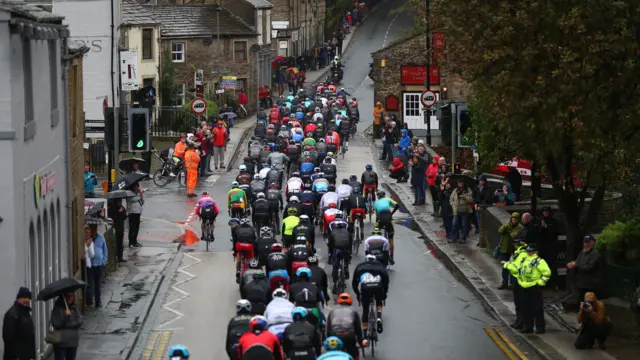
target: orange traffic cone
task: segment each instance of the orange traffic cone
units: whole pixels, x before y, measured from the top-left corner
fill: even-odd
[[[181,235],[180,237],[184,246],[190,246],[195,244],[199,242],[200,238],[196,235],[196,233],[191,230],[186,229],[188,230],[185,230],[185,234]]]

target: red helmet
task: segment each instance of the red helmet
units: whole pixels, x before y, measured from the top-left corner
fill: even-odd
[[[328,204],[328,208],[337,208],[337,204],[333,202],[332,202]]]
[[[272,252],[282,252],[283,248],[283,246],[279,243],[273,243],[271,247]]]

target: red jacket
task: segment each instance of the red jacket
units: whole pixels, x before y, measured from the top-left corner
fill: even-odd
[[[238,344],[238,354],[240,359],[247,360],[281,360],[285,358],[278,338],[275,334],[265,330],[257,334],[250,332],[243,334],[240,338]]]
[[[265,93],[264,87],[260,87],[259,90],[259,99],[261,100],[265,98],[266,96],[266,91]]]
[[[435,186],[435,181],[438,173],[439,167],[438,163],[439,159],[439,158],[438,154],[433,157],[437,160],[435,164],[431,163],[428,167],[426,171],[426,175],[429,187],[430,186]]]
[[[214,137],[213,141],[213,145],[216,147],[220,147],[225,146],[227,137],[227,132],[226,128],[222,127],[216,127],[212,132]]]
[[[280,118],[280,111],[276,108],[272,108],[269,115],[270,121],[278,121]]]
[[[310,123],[305,126],[304,131],[305,135],[310,132],[314,133],[316,131],[317,127],[317,125],[313,123]]]
[[[248,102],[247,95],[245,93],[241,92],[239,93],[238,94],[238,104],[246,105]]]
[[[393,161],[392,165],[390,168],[390,172],[395,172],[403,168],[404,166],[403,162],[398,159],[399,158],[394,158]]]

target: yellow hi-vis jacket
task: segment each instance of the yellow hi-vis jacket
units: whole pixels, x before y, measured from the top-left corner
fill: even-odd
[[[551,277],[551,271],[548,265],[544,259],[540,258],[536,253],[532,255],[528,255],[523,261],[522,264],[519,268],[518,283],[522,288],[529,288],[535,286],[544,286]]]

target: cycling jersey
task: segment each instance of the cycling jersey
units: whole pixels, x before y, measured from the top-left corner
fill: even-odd
[[[259,171],[259,175],[261,179],[266,179],[267,175],[271,169],[267,166]]]
[[[264,315],[267,320],[269,331],[277,335],[283,332],[288,325],[294,321],[291,315],[292,311],[295,306],[293,303],[286,299],[282,298],[274,298],[267,306]]]
[[[354,358],[346,352],[334,350],[335,351],[330,351],[325,353],[316,359],[319,360],[354,360]]]
[[[295,133],[292,135],[292,139],[297,143],[301,143],[304,138],[305,137],[301,134],[299,133]]]
[[[243,190],[238,188],[233,188],[235,189],[231,189],[228,193],[228,208],[238,208],[238,207],[243,209],[245,208],[248,201],[246,194]]]
[[[303,174],[310,174],[312,173],[315,166],[312,162],[303,162],[300,166],[300,173]]]
[[[381,198],[379,199],[375,202],[374,207],[376,214],[379,214],[383,212],[391,212],[397,205],[397,203],[393,200],[389,198],[385,197],[386,198]]]
[[[323,178],[318,178],[320,179],[317,179],[313,182],[312,191],[316,192],[327,192],[328,190],[329,183],[327,179]]]
[[[334,203],[337,205],[339,200],[338,195],[334,192],[326,192],[322,197],[319,204],[321,209],[323,209],[327,208],[329,204]]]
[[[369,185],[373,185],[377,186],[378,184],[378,177],[376,173],[372,170],[367,170],[362,174],[361,179],[361,183],[366,186]]]
[[[315,113],[313,116],[313,122],[323,121],[324,119],[324,115],[323,117],[322,113]]]
[[[338,196],[338,198],[342,200],[347,198],[350,197],[353,191],[352,187],[346,184],[341,184],[336,188],[336,192]]]
[[[195,211],[197,215],[200,215],[200,210],[203,209],[211,207],[214,209],[214,213],[217,217],[219,211],[218,207],[216,203],[211,197],[207,196],[204,196],[199,199]]]
[[[293,235],[293,229],[298,225],[300,220],[297,216],[287,216],[283,221],[283,230],[284,228],[283,235],[289,236]]]
[[[342,224],[345,229],[349,228],[348,227],[348,223],[345,221],[341,219],[335,219],[337,220],[333,220],[328,226],[329,230],[332,231],[337,228],[339,224]]]
[[[305,138],[302,144],[306,146],[307,145],[314,147],[315,147],[316,143],[315,139],[311,138]]]
[[[302,190],[303,185],[303,181],[299,178],[290,178],[287,182],[285,190],[285,193],[288,194],[294,192],[294,191],[299,192]]]
[[[390,250],[390,246],[389,242],[385,237],[378,235],[374,235],[369,237],[364,241],[364,248],[365,252],[371,249],[376,249],[384,251],[388,251]]]
[[[349,184],[353,190],[353,192],[359,193],[362,194],[362,190],[363,188],[361,183],[357,181],[350,181]]]

